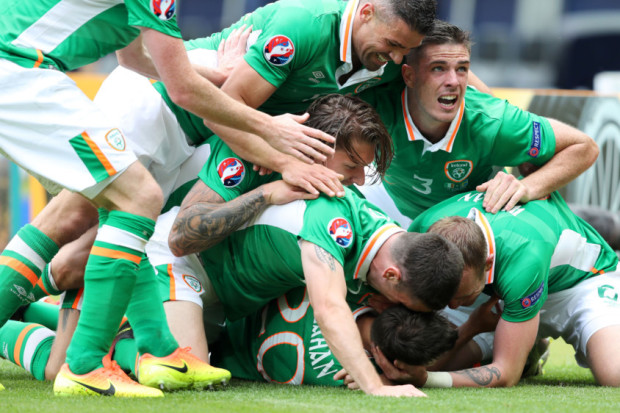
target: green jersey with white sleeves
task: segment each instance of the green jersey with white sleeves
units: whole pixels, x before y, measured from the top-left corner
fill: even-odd
[[[494,254],[493,266],[486,275],[488,283],[504,302],[503,319],[512,322],[528,321],[540,311],[549,294],[568,289],[589,278],[615,269],[618,262],[617,254],[590,225],[571,211],[557,191],[545,199],[533,201],[517,206],[509,211],[501,211],[496,214],[486,213],[482,207],[484,194],[473,191],[452,197],[422,213],[410,226],[411,231],[424,232],[436,221],[447,216],[463,216],[475,220],[485,234],[489,254]]]
[[[363,93],[362,97],[376,108],[394,141],[395,155],[383,181],[383,185],[401,214],[413,219],[426,209],[456,194],[472,190],[492,177],[499,167],[518,165],[525,162],[542,165],[555,154],[555,135],[548,121],[544,118],[521,109],[502,100],[468,87],[460,109],[444,137],[433,145],[422,135],[413,122],[407,106],[407,89],[397,83],[388,87],[374,88]]]
[[[363,68],[350,75],[344,83],[339,80],[341,76],[350,73],[352,69],[352,46],[351,35],[354,15],[359,0],[344,1],[336,0],[280,0],[257,9],[226,29],[209,37],[189,41],[186,45],[188,51],[198,48],[216,50],[221,40],[226,39],[232,30],[244,24],[251,25],[253,31],[248,42],[249,48],[244,58],[253,69],[268,82],[278,89],[259,109],[269,114],[298,113],[305,111],[310,102],[323,95],[332,93],[356,94],[367,88],[400,78],[400,66],[390,62],[376,71],[369,71]],[[174,105],[166,94],[163,85],[157,83],[156,87],[177,117],[183,129],[193,142],[198,142],[201,136],[207,136],[209,132],[202,120]]]
[[[299,287],[272,301],[260,311],[236,321],[227,321],[224,334],[215,345],[212,360],[213,365],[229,370],[233,377],[249,380],[274,382],[298,385],[305,384],[309,385],[340,386],[344,384],[342,380],[335,381],[333,377],[342,367],[329,348],[317,323],[305,288]],[[362,304],[349,304],[354,317],[370,312],[371,308]]]
[[[343,198],[330,198],[323,195],[314,200],[297,201],[284,205],[271,206],[241,229],[237,230],[216,246],[200,253],[203,265],[224,308],[228,319],[235,320],[258,310],[271,300],[296,287],[305,285],[301,256],[300,240],[305,240],[315,244],[330,253],[343,267],[345,280],[348,289],[347,300],[353,302],[374,291],[365,281],[370,264],[378,250],[389,237],[403,230],[372,205],[346,188]]]
[[[175,11],[176,0],[104,0],[94,1],[72,0],[3,0],[3,11],[0,15],[0,57],[14,62],[26,68],[34,67],[53,68],[63,71],[72,70],[93,62],[114,51],[125,47],[139,35],[139,27],[149,28],[177,38],[182,37],[176,22]]]

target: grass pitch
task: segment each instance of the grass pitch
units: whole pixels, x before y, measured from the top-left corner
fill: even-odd
[[[166,398],[155,400],[133,399],[120,399],[97,397],[54,397],[51,382],[37,382],[21,369],[4,360],[0,361],[0,381],[7,389],[0,392],[0,412],[11,412],[64,413],[71,411],[83,413],[108,411],[112,412],[141,413],[152,411],[185,412],[203,411],[208,412],[353,412],[357,413],[372,412],[501,412],[620,412],[620,389],[596,387],[589,370],[578,367],[574,361],[572,348],[560,340],[552,342],[550,355],[544,375],[522,381],[518,386],[508,389],[426,389],[429,398],[405,399],[373,398],[347,389],[280,385],[233,380],[224,390],[208,391],[186,391],[166,394]]]

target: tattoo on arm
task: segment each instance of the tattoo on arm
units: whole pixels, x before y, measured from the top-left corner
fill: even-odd
[[[469,369],[453,372],[453,373],[462,375],[467,377],[477,384],[481,386],[486,386],[490,384],[495,377],[498,381],[501,377],[501,373],[499,369],[495,367],[482,366],[480,367]]]
[[[267,205],[263,192],[260,187],[229,202],[222,202],[222,198],[207,186],[202,194],[190,194],[184,202],[188,207],[182,208],[174,223],[170,236],[170,246],[173,252],[182,255],[203,251],[213,246],[264,210]]]
[[[325,263],[329,266],[330,270],[335,271],[336,267],[335,262],[335,258],[328,252],[324,249],[318,246],[319,245],[314,245],[315,251],[317,257],[321,262]]]

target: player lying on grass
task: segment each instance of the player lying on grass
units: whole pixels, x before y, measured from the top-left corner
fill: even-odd
[[[333,375],[342,368],[331,352],[317,323],[305,287],[299,287],[272,301],[259,311],[236,321],[227,321],[220,338],[212,347],[211,364],[229,370],[235,378],[279,383],[336,386],[343,385],[342,380],[334,380]],[[422,313],[413,312],[401,306],[392,306],[378,316],[370,307],[362,303],[350,305],[365,350],[369,355],[374,345],[391,359],[405,360],[410,364],[424,366],[429,364],[444,352],[452,348],[456,340],[457,332],[446,319],[434,312]],[[0,331],[0,345],[7,345],[10,360],[28,370],[37,378],[41,379],[46,359],[49,355],[59,307],[55,305],[38,302],[31,304],[22,316],[26,322],[10,321]],[[113,357],[125,371],[135,374],[136,344],[130,329],[122,329],[117,336],[113,349]],[[18,336],[25,337],[18,343]]]
[[[450,303],[451,308],[471,304],[483,290],[504,300],[504,308],[495,332],[492,362],[486,366],[451,372],[431,372],[413,377],[409,376],[405,365],[398,362],[393,364],[382,362],[380,355],[376,358],[386,375],[396,381],[410,380],[414,383],[443,387],[512,386],[518,382],[527,356],[537,337],[561,337],[575,348],[577,362],[582,366],[590,368],[598,385],[620,387],[620,348],[617,344],[620,337],[620,275],[617,271],[618,258],[615,252],[590,225],[570,211],[557,191],[544,199],[533,201],[493,215],[482,209],[482,193],[470,192],[452,198],[428,210],[416,219],[410,229],[439,233],[454,241],[463,252],[466,268],[456,296]]]

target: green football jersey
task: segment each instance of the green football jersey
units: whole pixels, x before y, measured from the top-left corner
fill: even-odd
[[[253,170],[253,164],[244,160],[237,155],[217,136],[213,136],[209,141],[211,148],[210,156],[201,170],[198,176],[206,185],[216,192],[227,202],[266,183],[281,179],[281,175],[277,173],[262,175]]]
[[[437,144],[432,144],[424,138],[413,122],[406,104],[408,91],[397,84],[374,89],[362,93],[362,97],[376,108],[394,141],[395,155],[383,181],[383,185],[401,213],[412,219],[426,209],[458,193],[474,190],[476,186],[489,180],[498,169],[505,166],[516,166],[526,161],[541,166],[555,154],[555,135],[549,123],[545,118],[522,110],[502,100],[468,87],[461,107],[445,136]]]
[[[254,27],[249,41],[251,45],[244,58],[252,68],[277,89],[274,93],[259,109],[269,114],[298,113],[305,111],[310,102],[323,95],[332,93],[356,94],[367,88],[400,78],[400,66],[390,62],[376,71],[358,70],[343,83],[339,81],[339,77],[352,71],[352,46],[351,39],[352,19],[358,1],[322,0],[280,0],[260,8],[242,18],[230,27],[207,38],[198,39],[187,42],[188,51],[198,48],[217,50],[220,41],[227,38],[232,30],[244,24]],[[173,104],[160,83],[155,85],[179,120],[180,125],[193,142],[200,142],[202,136],[207,136],[210,132],[199,118]]]
[[[464,216],[475,220],[484,231],[489,252],[495,255],[493,267],[487,275],[487,282],[492,283],[492,288],[504,302],[503,319],[513,322],[526,321],[535,316],[540,310],[549,294],[568,289],[586,279],[602,273],[615,270],[618,260],[616,253],[590,225],[571,211],[557,191],[545,199],[533,201],[517,206],[509,211],[501,211],[496,214],[486,213],[482,207],[484,194],[474,191],[457,195],[425,211],[409,226],[411,231],[424,232],[436,221],[447,216]]]
[[[175,0],[167,2],[159,0],[110,0],[90,1],[68,0],[3,0],[3,11],[0,15],[0,57],[10,60],[24,67],[35,67],[54,68],[64,71],[72,70],[93,62],[114,51],[125,47],[139,35],[139,27],[149,28],[177,38],[181,37],[175,15]]]
[[[305,288],[301,287],[290,291],[267,305],[260,311],[236,321],[227,321],[225,331],[214,347],[212,363],[217,366],[229,370],[234,377],[249,380],[283,383],[298,385],[305,384],[309,385],[340,386],[344,384],[342,380],[335,381],[332,376],[343,368],[329,348],[317,323]],[[350,307],[355,317],[372,310],[363,304],[351,304]]]
[[[323,195],[314,200],[296,201],[285,205],[271,206],[253,220],[218,244],[199,254],[205,269],[229,319],[234,320],[256,311],[271,300],[294,288],[305,285],[301,256],[300,239],[314,243],[329,252],[343,267],[345,279],[348,290],[347,300],[354,302],[374,291],[365,281],[370,264],[378,250],[389,237],[403,230],[371,204],[346,189],[344,198],[330,198]]]

